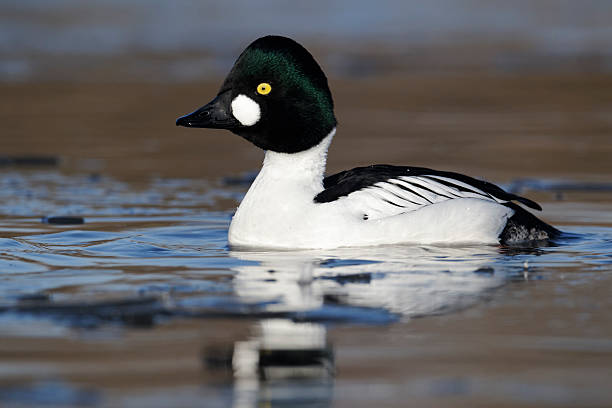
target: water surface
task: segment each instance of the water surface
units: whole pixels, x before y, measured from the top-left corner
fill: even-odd
[[[0,317],[3,341],[0,398],[6,404],[104,405],[141,406],[196,405],[205,398],[208,406],[257,406],[262,403],[313,406],[367,406],[387,400],[399,405],[406,398],[449,403],[505,401],[517,405],[537,404],[603,406],[611,396],[599,378],[610,373],[612,346],[609,315],[612,262],[611,192],[598,192],[609,197],[598,208],[583,200],[551,202],[553,221],[568,233],[553,246],[518,248],[487,246],[442,247],[410,245],[294,251],[234,250],[227,247],[226,233],[233,212],[224,208],[227,200],[239,200],[245,188],[240,178],[220,180],[156,179],[145,185],[120,182],[109,177],[66,175],[55,171],[11,170],[2,174]],[[563,182],[523,181],[509,188],[536,189],[552,200],[566,187],[565,194],[589,194],[589,185]],[[497,373],[494,377],[462,359],[435,374],[431,373],[450,354],[469,360],[482,353],[492,353],[487,364]],[[543,375],[516,376],[533,362],[502,363],[524,353],[549,356],[537,364]],[[42,215],[83,216],[84,225],[53,225],[40,222]],[[581,363],[592,375],[578,379]],[[576,371],[562,366],[580,360]],[[560,367],[556,355],[567,352]],[[548,378],[547,370],[554,370],[556,379]]]

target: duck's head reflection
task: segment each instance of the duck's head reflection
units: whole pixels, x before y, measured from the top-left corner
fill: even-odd
[[[363,308],[383,310],[407,317],[431,314],[464,307],[478,300],[491,289],[498,287],[506,281],[508,264],[499,261],[503,256],[496,247],[478,246],[470,247],[400,246],[349,248],[320,251],[265,251],[231,250],[231,256],[241,260],[254,261],[234,268],[237,273],[234,280],[234,290],[239,297],[247,301],[270,302],[269,311],[296,312],[328,308],[328,315],[338,312],[344,313],[351,308]],[[358,321],[360,312],[356,311],[354,318]]]
[[[258,378],[264,380],[295,378],[306,378],[329,379],[333,377],[333,355],[331,347],[327,342],[326,329],[323,325],[314,323],[298,323],[283,319],[264,319],[258,323],[254,334],[248,341],[235,342],[232,363],[235,379],[249,379]]]
[[[248,340],[235,342],[233,349],[232,362],[234,380],[233,407],[278,406],[329,406],[333,392],[334,360],[332,346],[327,342],[326,327],[315,323],[298,323],[283,319],[264,319],[255,325],[252,335]]]

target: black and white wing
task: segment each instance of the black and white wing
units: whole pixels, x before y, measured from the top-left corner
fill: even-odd
[[[349,207],[365,219],[377,219],[413,211],[428,205],[451,199],[464,198],[476,198],[504,204],[517,201],[533,209],[542,210],[538,204],[528,199],[507,192],[494,184],[457,173],[433,170],[425,168],[384,165],[373,165],[366,167],[360,167],[329,176],[324,179],[324,190],[315,197],[315,203],[326,203],[347,197]]]

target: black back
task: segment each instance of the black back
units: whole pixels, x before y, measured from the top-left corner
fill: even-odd
[[[396,166],[383,164],[364,167],[359,167],[328,176],[324,180],[324,190],[315,197],[314,201],[318,203],[330,202],[354,192],[371,186],[377,183],[404,176],[440,176],[459,181],[474,187],[498,199],[506,201],[517,201],[533,209],[541,210],[540,206],[532,200],[509,193],[494,184],[454,172],[439,171],[420,167]],[[473,192],[460,185],[435,179],[436,182],[445,184],[460,191]]]

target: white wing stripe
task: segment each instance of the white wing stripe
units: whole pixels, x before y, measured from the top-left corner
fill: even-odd
[[[424,205],[434,203],[424,195],[418,192],[423,190],[409,185],[409,184],[397,179],[390,179],[384,184],[392,191],[397,191],[397,194],[407,197],[410,200]]]
[[[431,203],[422,197],[415,194],[411,191],[404,189],[393,184],[389,182],[380,182],[375,185],[390,192],[396,196],[412,204],[419,205],[425,205]]]
[[[431,191],[435,194],[443,196],[447,198],[453,198],[452,195],[455,195],[449,192],[447,188],[439,183],[433,182],[432,180],[428,180],[420,177],[408,177],[402,176],[401,179],[417,184]]]
[[[430,190],[420,187],[418,184],[414,183],[407,182],[403,180],[397,179],[391,179],[388,181],[408,189],[421,196],[426,200],[431,203],[442,201],[447,198],[438,195]]]

